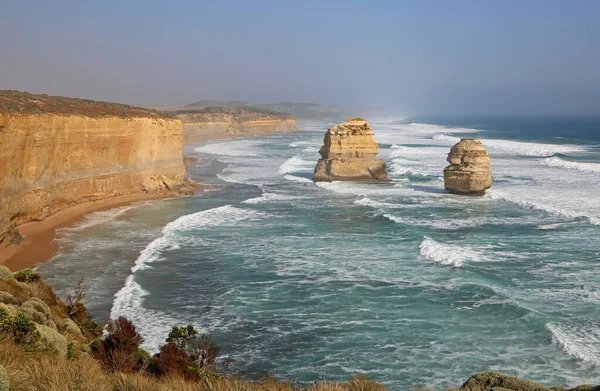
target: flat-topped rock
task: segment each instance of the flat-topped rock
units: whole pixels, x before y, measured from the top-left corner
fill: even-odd
[[[317,163],[313,179],[315,182],[322,181],[387,181],[386,164],[382,159],[378,159],[379,148],[374,138],[374,134],[368,122],[361,118],[356,118],[329,128],[325,135],[323,145],[319,151],[322,157]]]
[[[492,184],[492,175],[490,165],[490,157],[479,139],[461,139],[461,141],[453,146],[448,154],[447,161],[451,164],[444,169],[444,185],[446,190],[455,194],[479,196],[484,194],[486,190],[490,188]]]

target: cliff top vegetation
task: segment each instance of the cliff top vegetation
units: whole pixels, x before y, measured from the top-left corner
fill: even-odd
[[[123,104],[68,97],[53,96],[9,90],[0,90],[0,113],[11,113],[31,115],[51,114],[62,115],[80,115],[94,118],[109,117],[132,118],[174,118],[171,114],[152,109],[139,107]]]
[[[292,115],[256,106],[236,107],[211,106],[200,109],[186,109],[173,111],[172,113],[176,115],[183,114],[230,114],[234,115],[255,114],[261,114],[279,117],[292,117]]]

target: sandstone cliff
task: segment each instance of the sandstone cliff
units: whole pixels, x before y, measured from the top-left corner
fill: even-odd
[[[347,180],[364,181],[387,181],[386,164],[382,159],[376,159],[379,149],[369,123],[365,119],[356,118],[329,128],[324,137],[324,143],[319,152],[322,157],[316,165],[313,181],[322,181]]]
[[[173,112],[183,123],[184,143],[207,141],[213,139],[252,136],[297,131],[297,121],[293,116],[261,109],[251,108],[236,108],[211,107],[200,110],[184,110]]]
[[[492,186],[492,177],[490,165],[490,157],[480,140],[476,139],[461,139],[461,141],[452,147],[446,160],[451,164],[444,169],[444,181],[445,189],[452,193],[466,195],[482,195]]]
[[[13,91],[0,91],[0,249],[19,236],[13,228],[30,221],[41,220],[58,211],[80,203],[121,195],[144,194],[174,194],[191,191],[192,185],[186,177],[183,161],[181,121],[156,111],[103,102],[30,94]]]

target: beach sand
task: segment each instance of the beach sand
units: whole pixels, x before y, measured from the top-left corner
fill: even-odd
[[[141,201],[165,198],[164,196],[141,194],[118,196],[79,204],[60,211],[43,220],[27,223],[17,227],[24,240],[19,244],[0,248],[0,265],[6,266],[14,271],[26,268],[32,268],[52,258],[59,249],[56,239],[57,229],[72,226],[81,221],[89,213],[117,208]],[[196,189],[197,193],[208,189],[200,184]]]

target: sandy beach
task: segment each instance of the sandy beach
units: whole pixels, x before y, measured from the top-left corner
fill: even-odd
[[[0,265],[4,265],[14,271],[26,268],[32,268],[52,258],[60,248],[55,240],[58,229],[75,225],[83,219],[89,213],[117,208],[141,201],[162,199],[166,196],[142,194],[135,194],[108,198],[79,204],[56,213],[41,221],[37,221],[24,224],[17,228],[24,239],[20,244],[0,248]],[[196,191],[200,192],[207,189],[199,184]]]

